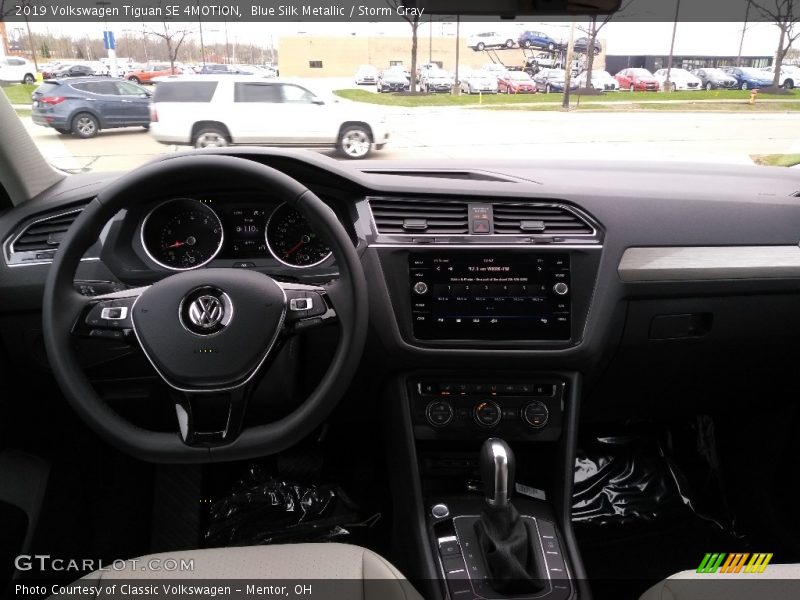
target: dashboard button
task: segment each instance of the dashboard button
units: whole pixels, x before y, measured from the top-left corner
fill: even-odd
[[[545,404],[539,401],[530,402],[523,410],[522,415],[524,421],[530,426],[535,429],[540,429],[546,426],[549,419],[549,412]]]
[[[423,281],[417,281],[413,287],[414,292],[419,295],[423,295],[427,293],[429,288],[427,284]]]
[[[426,409],[426,417],[429,423],[435,427],[443,427],[449,424],[453,420],[454,412],[452,405],[448,402],[439,400],[429,403]]]
[[[553,287],[553,291],[558,295],[563,296],[567,294],[569,290],[568,285],[562,281],[557,283]]]
[[[490,428],[496,426],[500,421],[502,416],[500,407],[496,403],[490,400],[484,400],[475,405],[473,412],[473,416],[475,420],[480,426]]]

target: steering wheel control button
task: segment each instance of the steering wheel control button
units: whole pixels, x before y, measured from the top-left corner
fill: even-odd
[[[473,412],[473,417],[477,424],[483,427],[490,428],[495,427],[500,421],[502,417],[502,413],[498,404],[490,400],[484,400],[475,405]]]
[[[563,282],[557,282],[553,287],[554,293],[560,296],[565,296],[569,292],[569,288],[567,284]]]
[[[229,324],[233,316],[233,305],[228,295],[220,289],[213,287],[203,287],[189,293],[182,302],[179,311],[181,321],[188,330],[198,335],[212,335],[219,332]]]
[[[424,295],[429,291],[429,286],[423,281],[417,281],[413,287],[413,291],[418,295]]]
[[[289,307],[291,311],[304,311],[312,309],[313,305],[313,299],[305,297],[303,298],[294,298],[290,299],[289,303]]]
[[[452,406],[449,402],[437,400],[429,403],[426,409],[426,417],[429,423],[435,427],[443,427],[448,425],[453,419],[454,415],[454,411]]]
[[[549,412],[546,405],[539,401],[534,401],[530,403],[523,409],[522,414],[523,420],[531,427],[535,429],[541,429],[545,427],[549,419]]]
[[[128,308],[123,306],[124,307],[103,307],[101,310],[101,314],[100,318],[104,320],[123,320],[127,318],[128,314]]]
[[[445,518],[449,516],[449,509],[447,505],[440,503],[432,506],[431,513],[434,518],[441,519]]]

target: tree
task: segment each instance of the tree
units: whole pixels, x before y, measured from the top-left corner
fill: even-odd
[[[163,32],[153,29],[147,30],[147,35],[152,35],[161,39],[165,42],[171,72],[174,72],[174,65],[177,59],[181,46],[186,38],[191,32],[191,30],[185,29],[171,29],[167,21],[163,20]]]
[[[418,33],[421,15],[417,14],[414,15],[402,14],[402,18],[410,25],[412,32],[411,59],[410,78],[410,90],[412,93],[417,91],[417,62],[418,40]],[[403,0],[386,0],[388,5],[393,8],[397,15],[401,12],[397,9],[404,4]]]
[[[586,82],[585,87],[591,89],[591,79],[594,60],[596,52],[595,49],[597,37],[600,32],[612,19],[615,14],[623,13],[635,0],[624,0],[620,6],[619,10],[615,13],[611,13],[605,16],[598,23],[598,16],[593,14],[590,18],[588,26],[578,26],[579,30],[586,34],[588,38],[587,49]]]
[[[764,18],[770,20],[779,28],[780,32],[776,56],[772,86],[776,88],[780,86],[780,73],[783,62],[793,43],[800,35],[800,28],[796,27],[800,21],[800,0],[762,0],[758,2],[753,0],[751,4]]]

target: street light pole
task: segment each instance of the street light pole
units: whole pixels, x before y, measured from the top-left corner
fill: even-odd
[[[570,27],[570,31],[565,62],[564,89],[562,103],[562,108],[568,109],[570,104],[570,90],[572,75],[572,66],[574,50],[574,43],[575,21],[573,20]]]
[[[672,91],[670,78],[673,61],[674,47],[678,22],[680,7],[680,0],[676,0],[676,8],[673,26],[671,42],[668,60],[666,76],[664,84],[664,90],[662,91],[668,92]]]
[[[736,63],[737,68],[741,66],[741,61],[743,46],[744,41],[748,22],[749,18],[749,14],[751,6],[751,1],[747,0],[746,11],[742,30]]]

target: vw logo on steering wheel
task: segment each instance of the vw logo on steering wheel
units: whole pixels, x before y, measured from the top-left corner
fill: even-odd
[[[203,287],[193,291],[184,298],[179,309],[179,316],[184,327],[193,333],[200,335],[210,335],[221,331],[230,321],[233,315],[233,307],[230,299],[227,294],[217,288]]]
[[[188,313],[189,319],[194,325],[204,329],[213,329],[223,318],[225,313],[223,304],[217,297],[209,295],[204,295],[191,302]]]

